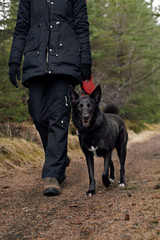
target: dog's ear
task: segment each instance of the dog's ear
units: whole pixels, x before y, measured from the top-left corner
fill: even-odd
[[[69,89],[69,95],[71,106],[77,99],[81,98],[79,96],[72,86],[70,84]]]
[[[93,99],[98,103],[100,102],[101,98],[101,88],[99,84],[94,90],[89,96],[89,97]]]

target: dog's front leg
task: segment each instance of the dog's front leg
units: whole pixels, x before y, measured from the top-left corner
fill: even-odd
[[[89,178],[90,185],[89,183],[89,189],[86,193],[87,196],[91,195],[90,196],[95,194],[95,186],[94,171],[94,158],[92,153],[88,154],[87,152],[86,157],[87,164],[88,168]]]
[[[111,152],[107,153],[104,157],[104,171],[102,175],[102,180],[105,187],[108,188],[110,184],[110,181],[108,177],[109,167],[109,166],[111,159]]]

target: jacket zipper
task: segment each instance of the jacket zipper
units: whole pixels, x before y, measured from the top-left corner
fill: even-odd
[[[49,68],[48,64],[49,58],[49,48],[50,34],[50,0],[47,0],[48,6],[48,20],[49,34],[47,47],[46,52],[46,57],[47,71],[46,69],[47,73],[49,71],[48,66]]]
[[[58,62],[59,49],[59,28],[60,22],[58,21],[56,22],[57,26],[57,47],[56,54],[57,60]]]
[[[49,52],[48,47],[47,45],[46,53],[46,57],[47,69],[48,67],[48,54]]]

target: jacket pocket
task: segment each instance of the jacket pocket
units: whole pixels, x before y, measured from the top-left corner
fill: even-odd
[[[26,37],[26,43],[25,47],[24,54],[29,51],[38,49],[39,45],[39,40],[41,28],[41,24],[39,23],[37,24],[36,24],[32,26],[31,27],[29,31],[27,36]]]
[[[73,65],[80,66],[80,47],[79,42],[74,29],[73,26],[69,25],[70,24],[63,23],[63,25],[60,30],[59,35],[59,61],[62,63],[70,64]]]

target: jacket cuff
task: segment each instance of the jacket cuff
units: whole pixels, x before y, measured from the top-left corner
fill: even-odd
[[[81,54],[81,66],[83,64],[92,66],[92,59],[90,55]]]
[[[21,39],[14,38],[12,44],[10,56],[9,61],[9,66],[11,63],[15,63],[21,65],[21,63],[23,55],[24,48],[25,44],[24,40],[19,40]]]

